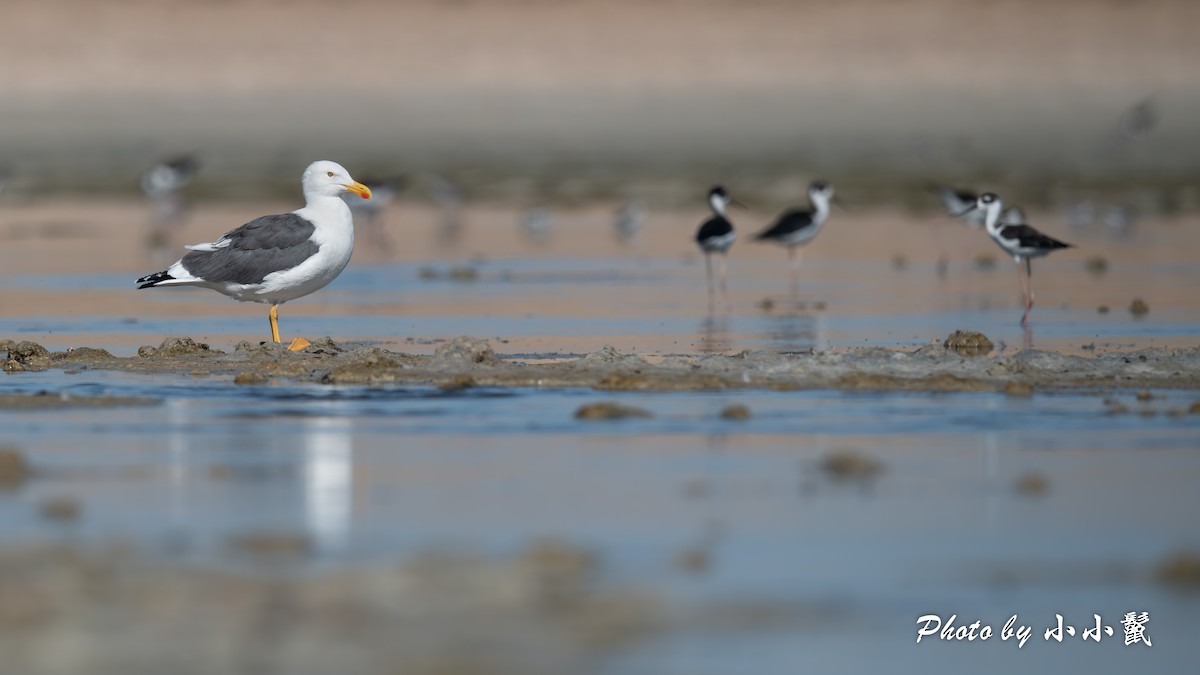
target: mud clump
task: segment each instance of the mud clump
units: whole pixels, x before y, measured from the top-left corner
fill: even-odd
[[[628,359],[628,357],[621,355],[615,348],[610,345],[605,345],[599,350],[585,355],[583,359],[583,363],[599,363],[604,364],[613,363]]]
[[[1156,569],[1155,577],[1162,584],[1192,591],[1200,591],[1200,555],[1187,551],[1181,551],[1164,560]]]
[[[438,347],[433,357],[435,362],[492,366],[500,363],[500,361],[487,341],[464,336],[453,339],[449,342]]]
[[[475,281],[479,279],[479,273],[477,269],[473,267],[465,265],[454,266],[443,272],[431,267],[422,267],[418,272],[418,278],[429,281],[441,280],[443,279],[455,281]]]
[[[634,371],[614,372],[603,377],[593,385],[594,389],[602,391],[713,391],[724,390],[736,385],[727,378],[712,373],[651,372],[644,372],[639,369]]]
[[[575,412],[575,418],[581,420],[617,420],[635,418],[650,418],[654,415],[645,409],[608,402],[601,402],[584,405]]]
[[[47,349],[41,345],[30,341],[23,341],[11,346],[8,350],[8,359],[23,362],[27,362],[37,359],[49,359],[49,353]]]
[[[52,497],[45,500],[39,505],[39,513],[48,520],[64,522],[77,520],[81,514],[83,510],[79,501],[73,497]]]
[[[103,349],[90,347],[81,347],[77,348],[69,349],[65,352],[52,355],[52,359],[72,362],[77,362],[110,361],[116,359],[111,353]]]
[[[235,385],[245,386],[250,385],[257,385],[266,383],[268,380],[267,376],[262,373],[251,371],[246,371],[238,373],[235,377],[233,381]]]
[[[461,391],[477,387],[478,383],[474,377],[468,374],[458,374],[448,380],[441,382],[438,386],[439,390],[450,392],[457,391]]]
[[[689,548],[681,552],[678,556],[676,562],[676,567],[681,571],[689,574],[698,575],[702,575],[710,571],[712,564],[712,557],[706,549],[702,548]]]
[[[994,344],[986,335],[973,331],[959,329],[955,331],[943,341],[943,347],[948,350],[964,356],[981,356],[986,355],[994,349]]]
[[[144,358],[169,358],[187,355],[204,354],[216,354],[221,352],[211,349],[207,343],[196,343],[191,337],[168,337],[162,341],[159,347],[145,346],[139,348],[138,355]]]
[[[1106,258],[1097,255],[1089,258],[1085,261],[1085,269],[1090,273],[1097,276],[1100,276],[1106,273],[1108,269],[1108,262]]]
[[[320,376],[320,381],[327,384],[354,384],[396,381],[395,370],[409,367],[416,358],[408,355],[397,354],[375,347],[364,347],[337,357],[338,366]]]
[[[1034,389],[1032,385],[1026,382],[1014,381],[1008,381],[1003,388],[1003,393],[1009,396],[1016,397],[1028,397],[1032,396]]]
[[[312,549],[312,541],[307,535],[295,533],[279,532],[261,532],[232,536],[227,540],[232,549],[239,553],[258,558],[296,558],[308,555]]]
[[[330,336],[325,336],[312,341],[304,350],[310,353],[335,355],[344,351],[341,346],[336,343]]]
[[[22,486],[32,475],[32,471],[22,453],[14,448],[0,448],[0,491],[14,490]]]
[[[725,407],[720,413],[720,417],[725,420],[740,421],[749,420],[752,416],[750,409],[746,405],[734,404]]]
[[[1130,303],[1129,310],[1133,316],[1138,317],[1146,315],[1149,311],[1149,304],[1140,298],[1136,298]]]
[[[851,449],[838,449],[827,455],[821,460],[820,468],[825,475],[835,482],[840,483],[848,483],[852,482],[865,483],[872,481],[884,472],[884,465],[879,461],[858,451]]]
[[[50,355],[46,348],[34,342],[24,341],[10,345],[7,351],[7,359],[3,365],[4,372],[22,372],[31,368],[35,369],[44,369],[50,365]]]
[[[1018,494],[1028,497],[1040,497],[1045,495],[1049,489],[1049,482],[1046,477],[1038,473],[1031,472],[1022,475],[1016,480],[1015,489]]]
[[[467,266],[455,266],[450,269],[447,276],[450,279],[456,281],[476,281],[479,277],[479,273],[475,268]]]

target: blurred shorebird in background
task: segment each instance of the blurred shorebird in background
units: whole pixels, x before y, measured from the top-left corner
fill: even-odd
[[[811,183],[808,189],[809,209],[796,208],[785,211],[772,226],[756,235],[754,240],[778,244],[787,247],[789,259],[789,288],[794,298],[798,292],[799,284],[799,269],[801,261],[799,248],[811,242],[818,234],[828,218],[831,206],[835,198],[835,189],[826,182],[817,180]]]
[[[369,200],[364,200],[351,193],[345,193],[341,196],[350,208],[353,217],[366,245],[384,254],[389,254],[393,249],[392,241],[386,232],[384,213],[394,200],[397,193],[403,185],[400,180],[376,178],[365,178],[360,182],[369,188],[373,197]]]
[[[438,175],[431,175],[425,181],[425,187],[426,193],[433,203],[439,207],[440,212],[437,228],[437,239],[439,243],[449,246],[457,243],[462,233],[463,227],[462,209],[465,199],[463,190],[453,182]]]
[[[969,226],[973,228],[982,228],[985,223],[985,213],[973,208],[979,199],[979,194],[968,190],[942,185],[932,185],[929,189],[941,202],[947,213],[960,219]]]
[[[1159,106],[1148,96],[1132,104],[1121,113],[1114,124],[1106,149],[1107,160],[1115,164],[1123,164],[1129,161],[1128,153],[1142,147],[1161,122],[1162,116]],[[1092,231],[1099,224],[1109,233],[1121,237],[1131,234],[1136,223],[1138,214],[1133,205],[1127,202],[1111,202],[1097,199],[1093,196],[1084,196],[1071,202],[1066,210],[1065,218],[1072,229],[1084,232]]]
[[[548,204],[540,203],[528,209],[522,216],[520,222],[521,231],[527,240],[539,245],[546,243],[550,239],[553,223],[552,209]]]
[[[616,213],[614,225],[616,235],[619,241],[627,245],[635,243],[641,232],[645,221],[647,208],[645,202],[639,199],[630,199]]]
[[[1026,325],[1034,302],[1031,278],[1031,258],[1045,256],[1054,251],[1073,246],[1046,235],[1026,224],[1005,224],[1001,222],[1000,215],[1003,207],[1000,199],[994,192],[981,195],[973,209],[982,210],[985,214],[985,226],[990,237],[1004,250],[1012,256],[1018,267],[1025,304],[1025,310],[1021,321],[1021,325]]]
[[[1140,142],[1150,135],[1158,125],[1161,119],[1161,114],[1151,98],[1147,97],[1130,106],[1121,116],[1117,128],[1117,136],[1119,140],[1131,143]]]
[[[186,218],[190,206],[183,191],[193,180],[201,168],[200,160],[193,154],[184,154],[166,158],[156,163],[143,173],[140,182],[141,188],[152,208],[151,232],[148,237],[149,247],[153,250],[160,250],[170,246],[170,239],[172,231],[180,227]]]
[[[731,309],[727,286],[727,254],[736,239],[736,234],[732,223],[727,216],[727,206],[732,205],[739,205],[722,186],[715,186],[708,192],[708,202],[713,215],[702,223],[695,236],[695,240],[705,256],[710,312],[715,306],[715,295],[713,281],[712,258],[713,254],[719,254],[719,280],[721,293],[727,309]]]

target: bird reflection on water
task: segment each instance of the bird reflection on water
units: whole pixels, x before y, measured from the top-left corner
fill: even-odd
[[[805,314],[793,313],[785,314],[774,314],[767,318],[768,325],[765,335],[768,343],[785,352],[810,352],[820,341],[822,317]]]
[[[698,346],[699,352],[706,354],[725,353],[734,349],[730,336],[730,316],[725,313],[709,312],[701,322],[699,328],[700,340]]]

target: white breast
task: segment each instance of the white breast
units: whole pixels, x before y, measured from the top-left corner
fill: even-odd
[[[307,295],[326,286],[344,270],[352,255],[354,243],[354,233],[352,215],[347,205],[340,198],[323,198],[312,202],[293,213],[314,223],[315,229],[310,239],[319,247],[318,252],[296,267],[271,274],[265,277],[256,295],[268,302],[281,303]]]

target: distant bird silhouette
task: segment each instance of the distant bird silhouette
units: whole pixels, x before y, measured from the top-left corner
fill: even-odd
[[[786,211],[767,229],[757,234],[754,240],[779,244],[787,248],[790,263],[789,267],[790,289],[793,295],[797,294],[800,257],[799,248],[811,242],[818,234],[827,220],[835,193],[834,188],[824,181],[813,181],[808,188],[809,207],[804,209],[797,208]]]
[[[617,213],[614,224],[617,237],[619,241],[628,244],[634,243],[642,231],[646,215],[646,205],[641,199],[633,199],[626,202]]]
[[[140,186],[152,208],[151,229],[149,236],[149,244],[152,249],[159,249],[169,247],[171,232],[179,227],[187,217],[189,205],[182,191],[191,183],[202,166],[196,155],[186,154],[164,159],[154,164],[141,175]]]
[[[1118,127],[1118,131],[1122,138],[1128,141],[1135,142],[1145,138],[1158,126],[1161,116],[1152,99],[1146,98],[1131,106],[1121,117]]]
[[[521,230],[527,239],[536,244],[544,244],[550,239],[553,222],[551,206],[543,203],[531,207],[521,216]]]
[[[720,289],[727,308],[731,307],[729,300],[727,285],[727,254],[736,239],[736,234],[732,223],[727,216],[727,207],[735,203],[723,186],[715,186],[708,192],[708,202],[713,215],[702,223],[695,236],[695,240],[705,256],[710,311],[715,305],[715,294],[713,283],[712,256],[716,254],[720,255],[719,270]]]
[[[462,209],[465,202],[465,197],[462,189],[450,180],[437,175],[430,175],[425,182],[427,195],[440,209],[439,221],[437,227],[437,240],[444,245],[451,245],[456,244],[462,233],[463,225]]]
[[[393,250],[393,244],[385,229],[384,214],[401,188],[401,181],[394,179],[372,178],[364,178],[361,182],[371,190],[372,199],[364,200],[347,192],[341,196],[349,207],[366,245],[386,254]]]

